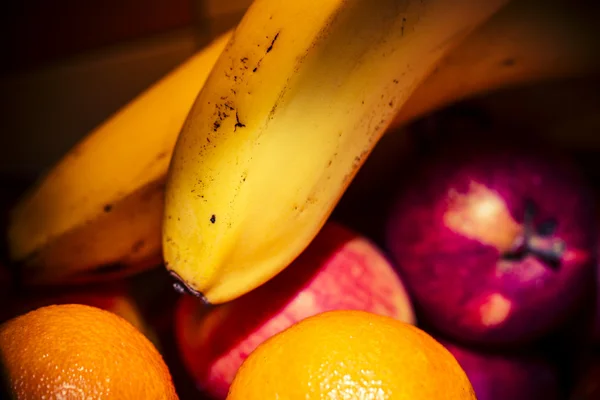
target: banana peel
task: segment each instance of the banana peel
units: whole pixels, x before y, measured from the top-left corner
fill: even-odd
[[[275,276],[299,255],[319,231],[357,172],[402,106],[435,66],[470,33],[508,2],[502,0],[481,2],[457,0],[410,0],[401,3],[391,0],[369,0],[350,2],[335,0],[293,3],[270,0],[255,0],[247,11],[198,96],[175,146],[167,179],[163,225],[163,253],[166,267],[178,281],[176,288],[193,294],[212,304],[230,301],[250,291]]]
[[[92,132],[66,155],[21,201],[12,212],[7,235],[11,259],[18,264],[20,274],[26,282],[42,284],[104,280],[134,273],[160,263],[164,184],[174,144],[195,98],[230,37],[229,31],[150,88]],[[429,112],[461,99],[504,87],[571,76],[584,76],[597,70],[600,50],[594,14],[559,1],[526,0],[508,4],[471,34],[445,57],[409,98],[390,125],[392,131]]]
[[[231,32],[226,32],[137,97],[95,129],[62,158],[57,164],[30,189],[10,212],[7,236],[10,259],[17,264],[20,278],[25,284],[43,284],[93,281],[127,275],[161,263],[160,230],[164,200],[164,184],[170,159],[178,134],[198,92],[207,78],[213,65],[229,39]]]

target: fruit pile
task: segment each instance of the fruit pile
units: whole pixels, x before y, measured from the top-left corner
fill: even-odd
[[[413,140],[412,156],[386,164],[394,172],[376,184],[367,181],[380,166],[368,163],[355,182],[366,186],[351,193],[340,203],[333,216],[369,237],[388,254],[410,295],[418,325],[444,345],[455,357],[468,376],[479,399],[600,399],[598,368],[599,322],[598,304],[600,283],[598,272],[600,197],[597,155],[584,149],[569,149],[543,138],[543,132],[516,126],[502,113],[500,119],[490,104],[499,101],[494,94],[486,98],[465,101],[430,115],[406,128]],[[400,145],[386,138],[374,156],[392,154]],[[359,208],[368,201],[375,210],[366,218],[357,217]],[[501,94],[510,102],[519,102],[514,96],[519,90]],[[521,122],[532,116],[518,111],[513,117]],[[530,88],[534,93],[546,88]],[[389,187],[390,179],[394,179],[394,188]]]
[[[326,1],[316,4],[255,0],[236,29],[223,35],[95,129],[34,184],[2,187],[3,226],[7,237],[0,277],[0,360],[3,377],[0,398],[229,399],[480,399],[600,399],[597,346],[600,340],[599,286],[600,217],[596,154],[586,158],[577,146],[569,147],[545,124],[524,126],[531,109],[508,123],[491,90],[533,80],[542,88],[553,79],[582,78],[588,88],[597,60],[579,49],[597,50],[589,34],[591,14],[541,0],[468,2],[460,0],[410,0],[406,9],[391,1]],[[517,90],[500,104],[519,104]],[[544,117],[552,120],[555,111],[548,106]],[[542,37],[553,36],[552,47]]]

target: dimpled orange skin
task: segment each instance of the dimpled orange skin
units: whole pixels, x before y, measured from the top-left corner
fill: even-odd
[[[115,399],[176,400],[177,397],[169,371],[161,356],[151,343],[128,322],[113,313],[89,306],[70,304],[43,307],[8,321],[0,327],[0,355],[8,388],[16,400],[40,399]]]
[[[476,400],[472,387],[466,375],[452,355],[439,343],[426,333],[415,327],[391,318],[362,311],[329,311],[303,320],[261,344],[246,360],[239,370],[231,386],[227,400],[303,399],[373,400],[378,399],[417,400]]]

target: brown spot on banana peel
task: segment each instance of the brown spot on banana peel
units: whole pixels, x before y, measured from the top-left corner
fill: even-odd
[[[286,94],[287,83],[286,81],[286,84],[283,89],[280,93],[278,97],[268,115],[268,120],[272,120],[274,117],[276,112],[279,105],[283,99],[285,92]],[[289,77],[288,80],[289,82]]]
[[[280,31],[276,33],[272,41],[266,51],[266,55],[267,54],[272,50],[275,43],[279,36],[280,32]]]
[[[265,54],[265,56],[272,51],[273,47],[279,36],[281,31],[278,31],[273,38],[271,42],[267,48]],[[259,59],[256,65],[253,69],[252,72],[255,73],[259,68],[264,58],[264,57],[260,59]]]
[[[221,126],[224,120],[230,117],[231,113],[235,108],[231,100],[227,100],[226,96],[220,97],[224,102],[215,105],[215,110],[214,114],[215,120],[213,123],[213,132],[217,132]],[[236,91],[233,89],[230,89],[235,96]],[[207,142],[210,143],[210,138],[207,137]]]
[[[234,132],[236,131],[238,127],[241,128],[245,127],[246,125],[241,122],[239,118],[239,114],[236,110],[236,124],[234,126]]]

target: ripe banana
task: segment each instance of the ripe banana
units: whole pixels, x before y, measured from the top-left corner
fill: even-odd
[[[228,32],[153,86],[105,122],[74,148],[24,197],[12,214],[7,237],[12,259],[22,265],[21,274],[28,282],[39,283],[108,279],[116,275],[129,274],[159,262],[161,254],[160,228],[163,215],[163,187],[172,150],[181,127],[197,94],[230,36]],[[453,101],[494,88],[527,81],[584,74],[597,69],[600,50],[597,33],[588,27],[593,19],[586,11],[560,1],[522,0],[507,5],[450,52],[409,98],[391,124],[396,127]]]
[[[445,58],[409,99],[405,107],[401,109],[392,124],[395,127],[463,98],[508,86],[566,77],[590,75],[600,70],[600,37],[597,26],[598,13],[589,8],[575,6],[569,1],[521,0],[512,2],[497,13],[486,23],[481,26]]]
[[[198,96],[180,134],[172,157],[167,180],[163,226],[163,253],[168,270],[179,280],[176,287],[194,294],[213,304],[229,301],[257,287],[285,268],[310,242],[320,229],[350,182],[400,108],[414,90],[446,53],[505,4],[505,0],[476,1],[472,0],[307,0],[300,2],[277,0],[255,0],[247,11]]]
[[[227,32],[151,87],[101,125],[68,153],[19,203],[11,212],[7,236],[9,244],[10,257],[21,264],[20,274],[25,283],[45,283],[107,279],[117,274],[127,274],[161,262],[161,228],[166,172],[177,136],[195,98],[231,34]]]

